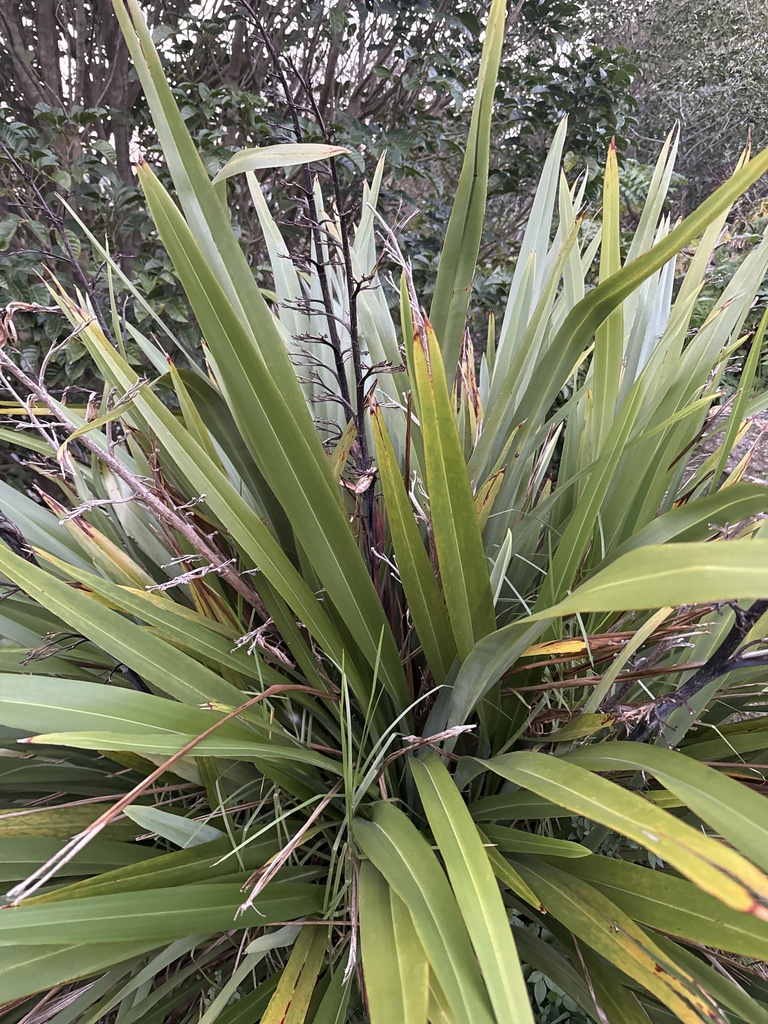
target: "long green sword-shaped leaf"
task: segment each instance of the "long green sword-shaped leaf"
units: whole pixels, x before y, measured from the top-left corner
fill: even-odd
[[[252,761],[259,764],[268,776],[268,765],[296,762],[321,768],[333,774],[341,774],[341,766],[326,756],[301,745],[290,746],[286,743],[244,741],[237,739],[223,739],[215,734],[194,744],[187,757],[216,757],[235,760]],[[123,750],[169,757],[195,741],[197,734],[180,733],[150,734],[52,732],[25,740],[29,744],[53,745],[98,750]]]
[[[74,579],[105,599],[121,612],[136,617],[152,627],[163,640],[192,654],[203,663],[212,663],[269,685],[285,682],[286,678],[259,658],[246,653],[242,648],[232,650],[237,636],[220,631],[217,623],[164,596],[117,585],[95,574],[80,570],[43,553],[38,558],[53,565],[62,573],[69,572]]]
[[[623,354],[623,332],[624,328],[622,307],[618,304],[596,331],[593,365],[594,402],[592,406],[592,458],[598,458],[614,420],[621,376]],[[612,139],[609,149],[604,177],[600,268],[599,279],[602,284],[621,269],[620,242],[620,211],[619,174],[615,143]]]
[[[488,860],[496,877],[503,886],[508,888],[532,907],[544,913],[544,908],[540,899],[509,862],[493,845],[489,843],[487,849]]]
[[[139,826],[182,849],[204,844],[222,838],[224,834],[221,830],[203,822],[165,811],[156,807],[133,804],[125,808],[124,813]]]
[[[726,1024],[726,1019],[718,1013],[716,1004],[681,967],[669,958],[644,931],[607,898],[586,883],[548,864],[527,858],[518,865],[522,874],[541,896],[549,912],[579,938],[619,969],[660,999],[684,1024],[700,1024],[704,1021]]]
[[[68,561],[84,567],[89,565],[88,561],[81,555],[78,543],[72,536],[58,528],[58,519],[48,509],[13,487],[6,481],[0,479],[0,505],[7,516],[16,522],[23,525],[23,532],[26,540],[33,547],[43,547],[57,556]],[[51,452],[50,445],[45,453],[46,457],[50,457]],[[0,440],[7,440],[1,436]]]
[[[731,454],[746,411],[755,375],[763,349],[763,344],[768,323],[768,309],[761,320],[739,378],[739,390],[733,401],[733,405],[723,437],[719,457],[712,473],[712,480],[718,483],[728,460]]]
[[[768,567],[768,540],[736,540],[727,542],[653,545],[631,551],[616,560],[559,603],[530,617],[537,620],[580,612],[645,609],[739,599],[757,599],[765,596]]]
[[[429,720],[428,729],[433,732],[465,723],[473,710],[502,675],[542,633],[546,627],[546,621],[528,623],[525,619],[503,627],[488,635],[478,643],[460,669],[453,686],[445,698],[439,696]]]
[[[217,1024],[251,1024],[255,1021],[260,1021],[263,1014],[281,977],[281,970],[270,975],[251,992],[243,996],[226,1008],[218,1017]]]
[[[430,995],[428,1015],[430,1024],[457,1024],[457,1019],[447,1002],[446,998],[435,978],[433,973],[430,976]]]
[[[165,76],[148,27],[136,0],[113,0],[113,6],[151,110],[155,127],[182,207],[207,264],[224,290],[237,315],[250,331],[252,340],[269,365],[270,372],[292,413],[319,467],[325,458],[311,415],[306,405],[292,365],[270,311],[255,281],[253,273],[233,232],[229,215],[217,194],[181,115]]]
[[[150,34],[136,0],[114,0],[115,10],[150,105],[162,146],[194,239],[194,249],[202,258],[200,268],[209,282],[211,277],[227,298],[215,304],[226,312],[235,330],[231,341],[226,332],[215,335],[220,345],[211,345],[228,394],[236,396],[235,410],[242,428],[250,428],[245,437],[256,457],[266,451],[275,459],[279,452],[269,450],[268,438],[276,426],[278,436],[301,440],[302,457],[276,466],[283,487],[299,486],[292,495],[300,500],[298,509],[283,501],[287,516],[300,515],[307,523],[335,503],[335,527],[328,533],[324,528],[305,540],[307,549],[320,559],[322,583],[336,591],[336,602],[346,590],[351,601],[340,600],[339,612],[350,625],[371,666],[377,665],[386,687],[400,704],[406,697],[406,687],[396,647],[370,579],[349,530],[341,532],[344,515],[320,440],[278,329],[234,235],[228,217],[208,177],[165,78]],[[274,392],[278,400],[269,410],[272,415],[279,413],[282,424],[266,425],[266,435],[253,437],[251,411],[260,385]],[[325,555],[340,566],[330,569],[330,579],[324,579]],[[192,283],[193,296],[199,296],[198,283]],[[242,358],[250,372],[243,373]]]
[[[136,942],[120,941],[108,943],[77,943],[17,946],[3,949],[0,958],[0,1004],[42,991],[49,990],[70,981],[96,974],[116,964],[131,965],[133,958],[141,956],[161,944],[151,939]]]
[[[686,755],[701,761],[716,760],[726,760],[751,751],[768,750],[768,729],[765,725],[765,719],[761,714],[760,718],[738,722],[719,727],[716,732],[712,731],[710,739],[697,740],[686,744],[684,748]],[[734,767],[739,768],[739,761],[734,761]]]
[[[655,853],[704,890],[736,910],[754,915],[761,920],[768,921],[768,877],[736,851],[709,837],[638,795],[574,764],[553,756],[520,750],[485,761],[468,757],[461,762],[469,768],[467,779],[481,769],[487,769],[520,786],[626,836]]]
[[[642,399],[642,391],[637,387],[614,422],[612,417],[601,439],[602,447],[589,481],[589,487],[582,496],[559,542],[537,601],[537,608],[546,607],[572,588],[581,561],[595,530],[600,508],[609,490]]]
[[[148,890],[164,890],[181,885],[193,885],[197,883],[227,882],[241,873],[263,867],[280,849],[274,833],[242,843],[243,834],[237,831],[233,836],[165,854],[134,864],[128,864],[95,877],[81,880],[31,897],[23,903],[28,906],[56,903],[88,896],[111,896],[120,893],[133,893]],[[78,829],[81,823],[74,821],[70,828],[70,834]],[[239,844],[237,859],[232,855],[234,844]]]
[[[497,1019],[514,1024],[533,1021],[524,979],[507,915],[489,860],[477,830],[462,798],[449,774],[436,754],[429,752],[423,759],[412,760],[412,770],[429,824],[444,862],[461,912],[474,947]]]
[[[652,870],[626,861],[592,855],[573,863],[559,863],[558,867],[587,881],[602,892],[633,919],[656,930],[694,942],[764,961],[768,960],[768,926],[753,916],[732,910],[688,881],[661,869]]]
[[[716,830],[723,838],[768,873],[768,799],[759,793],[685,754],[658,746],[617,741],[580,748],[564,756],[564,760],[596,772],[638,770],[653,775],[663,786],[682,800],[696,816]]]
[[[356,817],[353,822],[353,834],[358,845],[409,909],[415,928],[436,978],[459,1024],[492,1024],[495,1020],[481,976],[467,930],[450,885],[435,855],[424,838],[403,812],[387,802],[374,804],[371,821]]]
[[[464,334],[471,291],[484,221],[487,194],[492,110],[504,35],[506,0],[493,0],[488,18],[482,58],[465,157],[440,259],[430,315],[441,349],[446,373],[451,380],[457,367],[460,348]]]
[[[190,936],[176,941],[159,950],[137,970],[125,972],[123,964],[116,965],[114,970],[102,976],[92,985],[81,988],[77,999],[55,1018],[55,1024],[69,1024],[76,1020],[81,1024],[100,1024],[111,1016],[110,1011],[122,1003],[121,1024],[159,1024],[160,1017],[170,1014],[181,1005],[210,991],[209,965],[216,957],[215,943],[208,943],[204,949],[195,949],[200,940],[198,936]],[[122,976],[122,984],[114,984]],[[160,975],[169,979],[163,982]]]
[[[309,143],[303,144],[289,143],[254,148],[243,150],[230,159],[214,178],[212,184],[216,185],[221,181],[238,174],[261,169],[277,168],[301,165],[334,157],[349,152],[344,147]]]
[[[526,854],[572,859],[590,856],[589,848],[573,841],[557,839],[516,828],[496,825],[486,825],[482,830],[483,837],[498,850],[505,853]]]
[[[307,627],[323,648],[338,664],[344,663],[353,688],[362,696],[367,692],[362,678],[358,675],[338,632],[321,604],[256,512],[150,389],[143,388],[135,395],[134,406],[155,436],[174,466],[198,493],[206,495],[206,504],[245,554],[260,570],[294,613]],[[80,335],[108,379],[125,389],[136,386],[138,376],[109,344],[104,335],[89,321]],[[66,306],[73,323],[81,324],[84,315],[77,308]]]
[[[595,997],[595,1002],[600,1008],[608,1021],[620,1021],[624,1024],[650,1024],[650,1019],[633,992],[622,984],[625,977],[591,952],[587,946],[580,950],[581,957]]]
[[[204,424],[206,432],[214,437],[240,477],[247,490],[262,507],[276,537],[286,553],[295,560],[295,543],[288,519],[260,472],[237,428],[225,398],[208,379],[190,370],[183,369],[176,372],[176,377],[187,393],[188,406],[193,407]],[[190,433],[198,442],[211,460],[212,465],[222,468],[218,455],[211,456],[204,442],[193,428],[188,427]],[[187,417],[184,401],[178,387],[174,384],[182,410]]]
[[[751,978],[748,986],[755,992],[756,998],[751,997],[739,984],[734,984],[730,972],[722,973],[720,965],[711,967],[692,951],[661,934],[656,937],[659,947],[684,968],[721,1006],[733,1011],[735,1016],[730,1019],[749,1024],[768,1024],[768,1001],[766,997],[764,981],[755,983]]]
[[[169,358],[168,367],[171,383],[178,399],[180,410],[185,426],[192,436],[204,450],[208,456],[218,467],[223,468],[204,417],[196,406],[182,377],[175,365]],[[213,390],[212,385],[205,381],[205,386]],[[194,375],[197,380],[201,379]]]
[[[390,888],[387,882],[370,861],[363,861],[360,872],[360,922],[364,975],[372,1024],[426,1024],[429,998],[429,965],[405,904]]]
[[[134,942],[153,941],[156,945],[203,930],[207,934],[238,928],[262,926],[277,921],[302,918],[322,909],[322,889],[312,884],[275,881],[256,900],[256,909],[248,910],[235,920],[238,909],[244,900],[236,885],[212,883],[114,895],[88,897],[42,906],[23,905],[0,910],[0,947],[46,945],[57,943],[79,943],[85,935],[92,942]]]
[[[348,1020],[348,1007],[354,986],[350,979],[345,980],[346,973],[341,964],[336,965],[319,1006],[312,1019],[312,1024],[345,1024]],[[246,1020],[243,1024],[250,1024]]]
[[[456,647],[444,602],[421,537],[397,462],[392,444],[378,404],[374,404],[372,422],[378,465],[383,487],[387,513],[397,565],[414,625],[436,683],[442,685],[456,655]]]
[[[61,866],[58,872],[59,877],[70,875],[92,875],[108,871],[117,866],[151,859],[156,856],[156,851],[139,845],[105,840],[94,840],[71,860]],[[19,882],[61,849],[62,842],[56,838],[36,837],[4,837],[0,835],[0,882]]]
[[[524,925],[516,927],[516,942],[526,963],[541,971],[545,976],[550,979],[591,1016],[594,1011],[594,1003],[586,983],[577,969],[566,958],[551,941],[537,936]]]
[[[495,630],[495,616],[488,564],[485,555],[471,488],[442,363],[434,334],[428,324],[424,337],[416,336],[413,346],[413,364],[419,400],[427,486],[435,540],[446,604],[459,654],[464,659],[478,640]]]
[[[143,733],[147,738],[169,736],[175,737],[183,730],[193,735],[204,732],[221,717],[219,713],[177,703],[155,695],[79,680],[26,675],[2,674],[0,678],[0,715],[5,726],[37,733],[53,731],[109,731],[116,735]],[[265,734],[236,721],[229,721],[220,727],[217,735],[249,741]]]
[[[73,834],[88,827],[97,819],[104,808],[99,804],[62,805],[46,808],[35,807],[21,810],[16,806],[8,807],[6,798],[6,806],[0,808],[0,836],[58,838],[64,840],[70,839]],[[137,829],[130,821],[124,820],[114,821],[107,825],[103,833],[106,838],[118,840],[133,840],[137,834]]]
[[[741,482],[674,508],[657,517],[636,532],[609,555],[611,561],[632,550],[673,540],[677,543],[704,540],[712,537],[709,524],[725,525],[737,523],[757,515],[765,511],[766,497],[764,485]]]
[[[492,360],[491,376],[487,408],[493,406],[515,358],[523,355],[520,351],[520,343],[528,325],[519,321],[520,311],[526,316],[532,306],[537,306],[540,287],[535,279],[530,300],[526,303],[526,297],[529,291],[527,284],[533,270],[543,273],[541,259],[537,268],[533,268],[531,261],[532,254],[546,253],[550,242],[553,209],[558,193],[558,184],[561,174],[561,159],[567,133],[567,118],[563,118],[555,133],[538,183],[517,257],[515,269],[509,289],[504,315],[498,334],[495,354]],[[570,218],[560,217],[563,225],[575,223],[567,187],[564,186]],[[581,266],[578,253],[572,250],[569,258]],[[565,288],[571,283],[566,274]],[[581,272],[576,276],[580,284]]]

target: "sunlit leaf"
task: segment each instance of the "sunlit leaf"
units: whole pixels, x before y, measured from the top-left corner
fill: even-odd
[[[243,150],[230,159],[214,178],[212,184],[214,185],[232,176],[249,171],[294,166],[325,160],[349,152],[344,147],[310,143],[286,143]]]

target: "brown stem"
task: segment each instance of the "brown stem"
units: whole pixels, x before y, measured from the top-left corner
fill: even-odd
[[[371,463],[365,422],[366,396],[366,383],[363,368],[358,319],[357,303],[359,284],[354,277],[347,217],[344,212],[342,191],[335,158],[330,158],[329,165],[339,223],[342,256],[344,265],[344,275],[349,307],[349,332],[355,384],[355,399],[353,411],[360,455],[357,468],[361,475],[370,471]],[[363,523],[366,539],[364,553],[370,573],[375,582],[376,570],[371,551],[374,533],[374,491],[370,486],[363,494],[362,499],[364,508]],[[294,71],[305,93],[316,121],[326,143],[333,144],[334,140],[324,120],[321,107],[307,81],[293,64]]]
[[[352,408],[351,400],[338,327],[332,313],[332,300],[325,262],[322,257],[322,239],[316,204],[314,198],[310,168],[305,165],[304,171],[306,199],[309,213],[310,223],[317,259],[317,270],[335,364],[336,375],[339,385],[341,398],[347,408]],[[242,0],[244,6],[255,20],[257,28],[271,57],[276,75],[280,81],[290,113],[295,137],[298,143],[303,142],[303,134],[295,102],[273,41],[247,0]]]

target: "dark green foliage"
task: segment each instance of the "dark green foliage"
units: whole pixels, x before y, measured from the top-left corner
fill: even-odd
[[[486,5],[424,2],[269,4],[261,24],[250,5],[218,0],[200,13],[158,3],[148,3],[148,14],[185,121],[212,175],[240,148],[293,138],[291,116],[260,30],[269,34],[297,101],[305,141],[322,138],[319,114],[329,135],[342,137],[351,148],[350,159],[339,162],[343,183],[387,151],[388,169],[383,206],[393,216],[401,203],[420,212],[403,237],[407,244],[417,241],[426,262],[416,275],[425,286],[458,172]],[[64,285],[85,291],[98,314],[110,306],[106,271],[62,203],[65,199],[99,240],[106,239],[119,264],[188,347],[196,348],[199,339],[185,300],[144,209],[128,161],[140,153],[154,163],[157,143],[108,2],[64,3],[55,22],[48,0],[41,0],[37,20],[28,17],[27,2],[0,18],[0,52],[5,90],[0,112],[0,293],[7,299],[48,304],[40,268],[54,272]],[[496,216],[491,215],[481,274],[493,295],[495,267],[508,268],[510,245],[554,128],[564,113],[575,111],[568,145],[576,163],[601,157],[606,138],[623,131],[633,67],[621,53],[596,46],[579,4],[569,0],[524,3],[510,23],[497,93],[496,145],[492,159],[491,194],[499,197]],[[73,384],[90,385],[77,344],[65,347],[52,362],[48,383],[60,389]],[[239,234],[256,268],[266,257],[248,207],[230,184],[230,203]],[[59,320],[35,315],[19,322],[24,342],[37,352],[65,339]],[[302,206],[301,192],[281,189],[282,218],[295,222]],[[139,325],[146,315],[115,279],[119,308]],[[56,68],[45,49],[53,39],[74,55],[71,66]],[[82,13],[91,25],[91,51],[76,44]],[[33,61],[22,80],[18,33]],[[312,87],[314,111],[301,83]]]

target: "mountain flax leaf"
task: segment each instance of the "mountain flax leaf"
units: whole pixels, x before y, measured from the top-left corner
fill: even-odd
[[[427,323],[424,337],[416,336],[413,345],[413,359],[420,409],[427,487],[430,495],[435,544],[447,609],[460,657],[465,658],[479,639],[495,630],[495,617],[489,572],[471,489],[464,463],[458,431],[435,336]]]
[[[458,186],[443,245],[430,313],[430,318],[438,340],[446,373],[450,377],[455,371],[463,338],[485,215],[488,181],[491,126],[494,95],[503,46],[506,9],[506,0],[492,0],[486,27],[486,37],[466,149]]]

